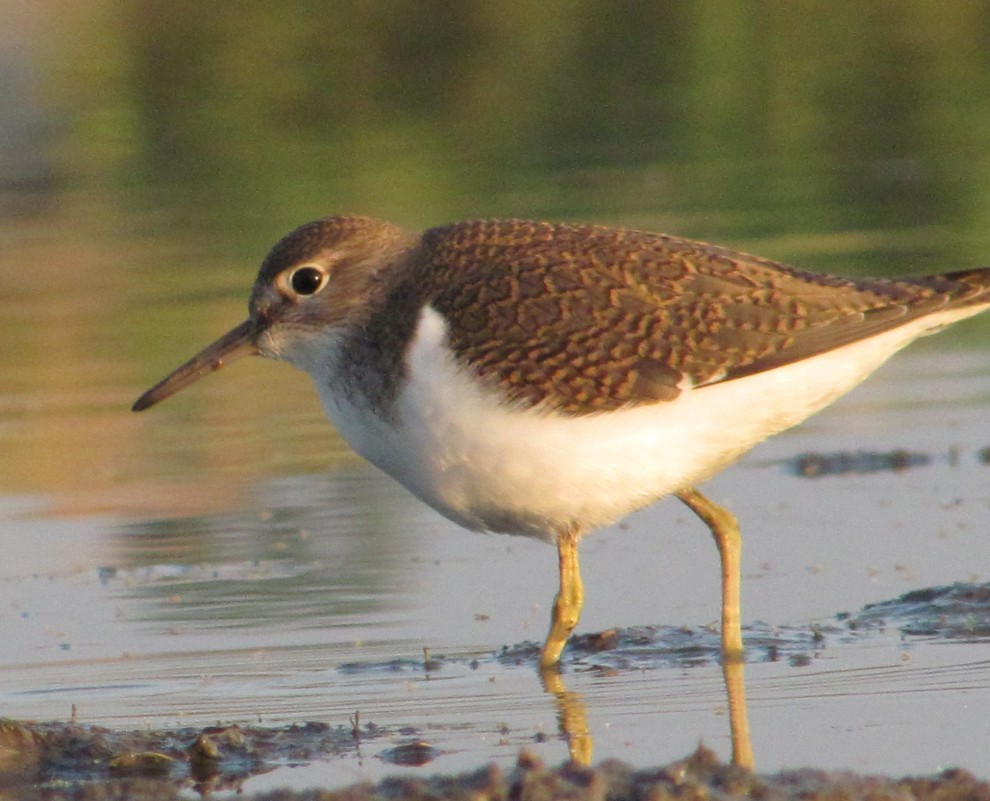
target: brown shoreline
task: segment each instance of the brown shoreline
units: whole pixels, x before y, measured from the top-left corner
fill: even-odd
[[[702,745],[691,755],[659,768],[636,769],[615,759],[587,769],[569,763],[550,768],[525,748],[509,772],[490,764],[460,775],[398,776],[338,789],[275,790],[267,793],[240,795],[244,781],[282,766],[305,764],[356,750],[361,741],[378,738],[387,731],[310,723],[279,728],[237,727],[121,732],[75,723],[34,723],[0,719],[0,798],[59,799],[160,801],[187,798],[190,790],[205,796],[222,791],[236,791],[241,799],[336,801],[483,799],[605,801],[684,799],[762,799],[766,801],[868,799],[875,801],[916,799],[990,801],[990,784],[959,768],[927,776],[898,778],[805,768],[764,775],[722,762]],[[418,754],[430,746],[418,741],[407,746]]]

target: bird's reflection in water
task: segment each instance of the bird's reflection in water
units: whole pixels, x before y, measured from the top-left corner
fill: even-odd
[[[582,695],[567,689],[562,676],[558,668],[541,670],[541,678],[545,691],[553,696],[556,704],[559,728],[567,743],[570,757],[573,762],[583,766],[590,765],[593,753],[593,740],[588,723],[587,708]]]
[[[558,668],[541,670],[541,679],[545,691],[554,697],[560,730],[567,743],[570,757],[574,763],[584,766],[591,765],[593,753],[593,736],[588,723],[587,706],[581,694],[568,690]],[[750,769],[755,766],[749,728],[745,693],[744,660],[740,657],[722,657],[723,673],[728,703],[733,764]]]
[[[733,764],[752,770],[755,766],[749,727],[745,686],[744,659],[740,656],[724,658],[722,665],[728,703]]]

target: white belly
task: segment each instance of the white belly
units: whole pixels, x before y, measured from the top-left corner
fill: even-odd
[[[854,387],[896,351],[925,332],[979,311],[972,308],[939,314],[816,357],[751,376],[706,387],[684,389],[676,400],[593,415],[570,417],[544,411],[506,406],[457,365],[445,344],[445,322],[429,308],[423,314],[408,359],[408,381],[399,395],[392,425],[353,405],[324,375],[314,375],[326,412],[350,446],[444,515],[469,528],[552,538],[565,525],[588,529],[609,524],[663,496],[707,479],[766,437],[793,426]]]

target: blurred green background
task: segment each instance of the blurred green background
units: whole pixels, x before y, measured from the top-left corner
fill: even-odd
[[[897,230],[946,225],[980,240],[990,205],[990,6],[968,2],[556,2],[308,2],[213,4],[190,2],[50,2],[14,3],[34,26],[25,41],[8,28],[8,62],[31,78],[18,102],[39,123],[37,131],[8,150],[9,163],[35,162],[38,170],[20,178],[26,187],[95,193],[128,217],[138,208],[162,216],[155,228],[174,225],[255,259],[278,233],[316,215],[352,208],[420,226],[478,214],[592,218],[636,225],[675,227],[685,233],[730,240],[872,231],[894,233],[870,249],[924,254],[939,245],[921,238],[904,243]],[[878,264],[870,255],[857,255],[857,263]]]
[[[970,2],[869,2],[865,0],[734,2],[526,2],[358,0],[217,3],[92,0],[0,0],[0,278],[5,301],[0,326],[4,359],[0,390],[0,487],[12,492],[60,491],[67,508],[148,509],[152,481],[170,498],[204,467],[250,476],[262,450],[276,471],[324,468],[331,435],[303,378],[268,365],[237,366],[148,416],[128,416],[128,404],[146,386],[241,319],[255,267],[273,241],[303,221],[335,212],[360,212],[416,228],[479,215],[589,220],[665,231],[713,241],[817,269],[856,275],[935,271],[990,262],[990,5]],[[169,415],[204,423],[183,439]]]

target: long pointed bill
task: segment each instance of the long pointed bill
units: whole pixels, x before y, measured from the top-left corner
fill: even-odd
[[[218,370],[226,364],[244,355],[258,353],[257,348],[253,340],[255,324],[249,319],[238,326],[210,345],[143,394],[133,405],[132,411],[141,411],[169,397],[188,386],[207,373]]]

